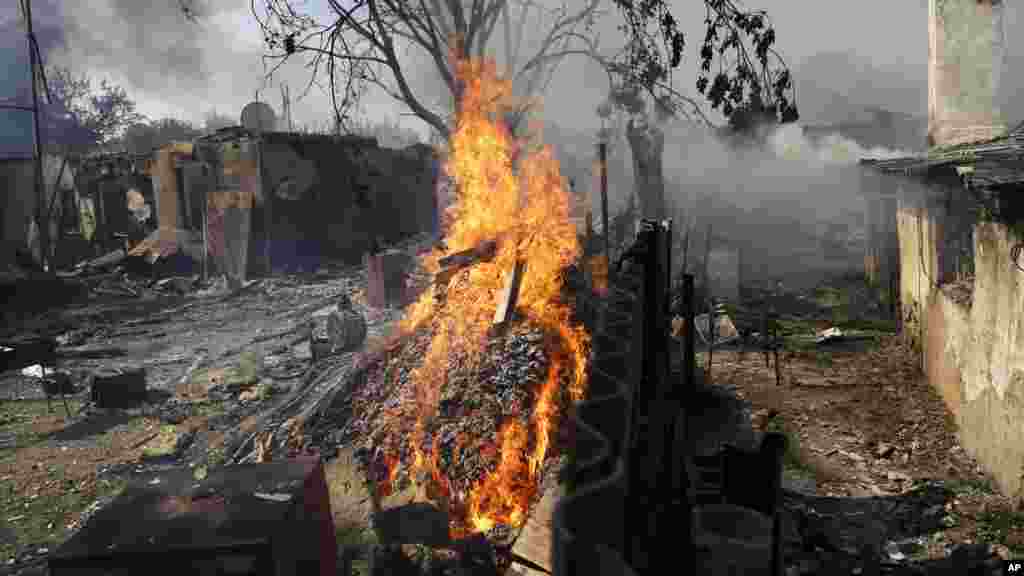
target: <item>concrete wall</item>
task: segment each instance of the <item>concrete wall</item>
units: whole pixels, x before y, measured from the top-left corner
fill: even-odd
[[[1004,42],[1002,36],[1003,0],[929,0],[929,122],[928,135],[929,145],[950,145],[989,139],[1005,133],[1006,127],[999,108],[998,95],[999,73],[1003,58]]]
[[[920,346],[924,374],[956,418],[962,445],[992,474],[1002,491],[1013,498],[1023,498],[1022,477],[1024,473],[1024,321],[1024,275],[1010,259],[1010,250],[1017,241],[1005,227],[991,223],[981,223],[974,226],[974,281],[972,299],[958,298],[950,283],[938,288],[930,282],[938,267],[939,258],[934,247],[942,229],[933,211],[902,205],[898,214],[903,281],[901,287],[907,336]]]

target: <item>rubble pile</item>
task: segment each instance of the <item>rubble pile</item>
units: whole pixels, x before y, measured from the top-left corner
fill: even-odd
[[[436,444],[439,467],[452,494],[464,494],[489,471],[496,467],[499,456],[499,428],[511,418],[527,427],[533,402],[532,391],[545,380],[548,362],[543,345],[544,333],[524,322],[509,328],[503,335],[491,338],[481,358],[472,359],[464,351],[453,351],[449,358],[446,382],[442,385],[435,417],[427,423],[424,437],[416,439],[425,451]],[[409,336],[390,353],[375,360],[362,371],[350,397],[351,417],[342,429],[339,440],[356,448],[376,481],[386,489],[400,490],[410,485],[413,454],[408,443],[413,440],[417,401],[411,375],[424,355],[431,335],[426,329]]]

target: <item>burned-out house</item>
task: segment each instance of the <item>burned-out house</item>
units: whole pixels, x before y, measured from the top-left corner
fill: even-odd
[[[85,224],[85,236],[92,243],[97,254],[106,252],[121,246],[137,227],[137,223],[132,222],[133,213],[129,209],[128,198],[134,198],[137,205],[139,196],[143,200],[142,204],[149,207],[148,218],[142,218],[146,216],[145,208],[138,208],[135,213],[136,220],[149,220],[152,226],[156,225],[156,214],[152,207],[154,202],[154,189],[149,171],[150,155],[110,154],[87,157],[82,160],[76,178],[79,202],[85,209],[79,211],[93,221]]]
[[[149,163],[158,233],[132,251],[156,259],[198,243],[205,248],[199,257],[210,272],[223,273],[235,281],[281,269],[311,268],[324,259],[354,263],[376,248],[416,234],[435,232],[437,207],[434,190],[438,163],[430,147],[419,145],[400,150],[381,148],[374,139],[275,132],[258,133],[242,128],[228,128],[186,144],[174,144],[157,151]]]
[[[956,418],[963,446],[991,472],[1004,494],[1020,498],[1024,493],[1024,428],[1018,425],[1024,414],[1024,333],[1018,320],[1024,312],[1024,261],[1020,258],[1024,240],[1020,194],[1024,179],[1024,126],[1008,130],[997,103],[1003,3],[992,0],[930,0],[930,28],[928,153],[905,158],[863,161],[864,166],[884,179],[886,189],[869,213],[876,231],[894,228],[899,242],[888,275],[898,286],[903,335],[920,351],[923,371]]]

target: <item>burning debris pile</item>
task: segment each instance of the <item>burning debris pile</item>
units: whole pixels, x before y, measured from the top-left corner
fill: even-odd
[[[589,337],[574,321],[563,287],[564,271],[577,260],[580,250],[575,227],[569,217],[569,197],[552,151],[512,137],[502,120],[510,105],[511,85],[497,76],[493,62],[460,61],[457,70],[464,89],[446,168],[456,183],[456,201],[449,210],[445,246],[423,256],[421,263],[436,279],[435,285],[408,308],[397,338],[360,373],[351,395],[351,419],[343,434],[349,444],[363,447],[382,493],[414,481],[420,495],[450,513],[452,536],[490,532],[499,527],[517,528],[523,524],[539,490],[540,480],[567,405],[583,396]],[[516,314],[495,331],[496,314],[512,302]]]
[[[544,383],[549,365],[542,330],[524,322],[510,328],[506,334],[488,340],[484,352],[475,360],[465,351],[455,351],[449,356],[436,410],[424,423],[418,446],[419,454],[433,453],[436,457],[436,477],[431,477],[428,497],[434,500],[449,500],[455,508],[497,462],[501,447],[498,443],[503,425],[529,429],[535,390]],[[422,484],[427,478],[417,478],[417,452],[410,444],[416,433],[418,405],[413,373],[430,347],[433,335],[427,330],[421,330],[405,339],[387,355],[379,357],[363,371],[360,384],[351,397],[351,415],[342,433],[342,443],[358,447],[381,495],[404,488],[411,483]]]

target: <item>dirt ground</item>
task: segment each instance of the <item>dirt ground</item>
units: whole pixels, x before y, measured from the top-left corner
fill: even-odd
[[[310,363],[301,328],[309,313],[346,290],[358,295],[359,274],[337,271],[315,278],[274,277],[236,295],[209,293],[163,298],[104,298],[48,318],[50,330],[59,329],[70,357],[60,364],[81,390],[70,398],[71,419],[58,399],[50,412],[36,382],[15,372],[0,377],[0,570],[36,564],[119,491],[133,472],[169,465],[216,465],[223,462],[226,437],[249,428],[301,383]],[[904,346],[891,325],[866,312],[856,279],[845,279],[798,299],[802,315],[782,315],[788,342],[781,363],[783,386],[777,387],[775,371],[758,353],[716,349],[711,357],[713,382],[732,385],[753,407],[755,428],[785,431],[792,446],[785,463],[788,487],[817,495],[859,498],[905,493],[925,480],[943,480],[957,495],[944,506],[943,528],[890,553],[920,559],[943,557],[956,543],[991,543],[1004,558],[1024,556],[1024,512],[994,491],[993,484],[956,440],[955,425],[938,396],[923,382],[914,353]],[[372,544],[363,474],[352,464],[352,454],[343,450],[326,468],[339,545]],[[105,412],[89,408],[83,380],[93,369],[114,366],[145,366],[151,400],[140,409]],[[837,325],[855,338],[822,345],[813,344],[814,331]],[[386,326],[389,319],[367,310],[370,326]],[[243,395],[256,382],[269,384],[260,394]],[[397,504],[411,500],[414,496],[400,492],[389,497]],[[183,390],[200,392],[183,398]]]
[[[952,489],[956,497],[945,505],[944,529],[921,538],[907,553],[893,552],[894,560],[905,554],[909,559],[940,559],[956,544],[989,543],[1000,557],[1017,559],[1024,556],[1024,513],[1012,502],[997,493],[991,480],[957,441],[955,422],[938,395],[930,388],[920,372],[919,357],[894,332],[894,327],[851,308],[849,293],[860,288],[855,281],[844,286],[841,281],[815,294],[820,313],[783,321],[788,334],[786,350],[781,356],[782,387],[777,386],[774,366],[767,367],[763,355],[732,350],[714,350],[711,369],[713,382],[734,385],[738,394],[752,405],[754,429],[784,431],[792,444],[786,459],[787,483],[822,496],[863,498],[902,494],[925,481],[939,481]],[[837,325],[846,327],[851,339],[816,345],[812,339],[816,331]]]
[[[134,473],[174,465],[217,465],[225,461],[225,438],[239,434],[301,386],[311,362],[305,330],[310,312],[329,304],[342,292],[358,295],[362,281],[359,270],[336,268],[313,277],[269,277],[234,294],[213,286],[182,296],[136,290],[138,297],[94,296],[87,302],[39,317],[23,329],[58,335],[62,353],[57,368],[68,373],[77,391],[69,397],[70,418],[58,397],[50,413],[38,380],[13,370],[0,376],[0,570],[36,564],[68,536],[93,512],[111,499]],[[148,400],[136,409],[100,410],[89,404],[88,377],[98,368],[145,367]],[[389,321],[388,313],[367,312],[370,327]]]

